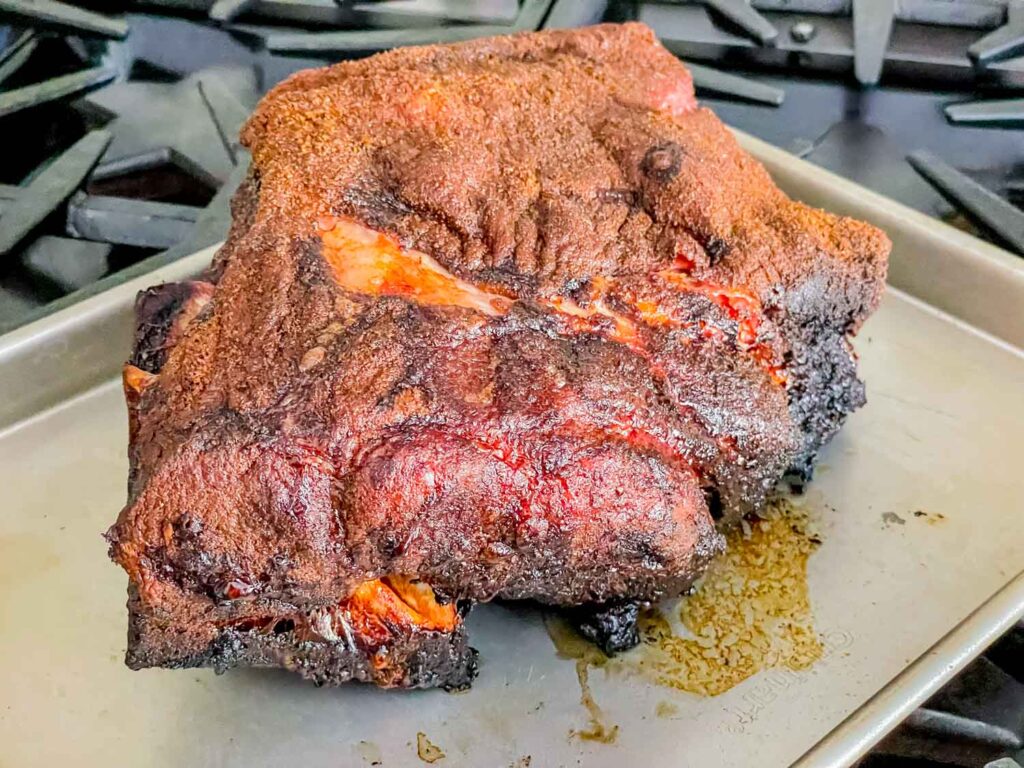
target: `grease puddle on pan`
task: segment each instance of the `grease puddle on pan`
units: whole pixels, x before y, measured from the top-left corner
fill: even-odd
[[[717,696],[764,670],[781,667],[796,671],[807,669],[823,656],[823,645],[813,621],[807,582],[807,560],[821,543],[820,537],[812,531],[807,512],[784,496],[771,501],[757,516],[751,516],[727,533],[727,548],[684,598],[642,611],[639,624],[641,645],[612,659],[574,632],[561,617],[547,616],[544,623],[560,657],[574,660],[581,689],[581,703],[588,714],[588,727],[569,731],[572,736],[589,741],[614,742],[619,727],[609,721],[590,691],[589,670],[597,668],[608,674],[631,674],[657,685],[701,696]]]

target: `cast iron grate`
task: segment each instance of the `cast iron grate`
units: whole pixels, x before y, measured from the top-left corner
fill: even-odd
[[[721,0],[642,2],[609,0],[436,0],[360,2],[356,0],[99,0],[75,4],[46,0],[0,0],[0,130],[17,140],[0,158],[0,332],[221,239],[228,228],[230,196],[246,172],[247,159],[236,143],[238,127],[261,93],[295,70],[400,45],[450,41],[540,27],[573,27],[604,20],[638,19],[649,23],[669,47],[692,64],[700,95],[729,122],[900,200],[1024,252],[1020,138],[1010,129],[1024,122],[1024,58],[1024,20],[1014,0]],[[1016,755],[1020,763],[1024,629],[1020,625],[881,744],[862,766],[976,766]]]

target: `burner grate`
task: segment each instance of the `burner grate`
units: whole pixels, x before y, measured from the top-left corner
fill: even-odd
[[[917,768],[939,768],[945,766],[972,768],[989,765],[998,768],[1019,768],[1024,762],[1024,652],[1024,622],[1021,622],[998,642],[983,656],[976,660],[880,743],[869,757],[860,762],[859,768],[892,768],[910,766]]]
[[[902,21],[896,0],[860,0],[844,13],[800,11],[777,8],[760,14],[778,33],[765,45],[744,29],[726,23],[704,4],[643,2],[636,17],[653,27],[671,49],[683,57],[705,60],[727,60],[747,68],[838,75],[854,73],[861,84],[874,85],[883,76],[891,80],[920,85],[921,81],[993,89],[1018,88],[1024,85],[1024,65],[1019,60],[990,57],[982,61],[969,57],[968,51],[990,24],[981,18],[954,23],[955,16],[925,22],[920,15]],[[957,2],[940,2],[932,5],[957,8]]]
[[[230,220],[229,199],[247,172],[247,157],[234,138],[260,93],[298,69],[401,45],[451,41],[544,26],[557,28],[637,18],[650,24],[669,47],[691,63],[698,92],[728,121],[929,213],[972,226],[1024,253],[1024,220],[1015,203],[1024,197],[1018,166],[1024,148],[1015,134],[990,128],[1021,125],[1024,105],[1019,99],[964,102],[978,92],[1006,96],[1005,89],[1024,86],[1024,60],[1011,58],[1024,50],[1024,17],[1016,0],[704,0],[692,2],[624,2],[613,0],[383,0],[376,2],[321,0],[150,0],[90,5],[108,13],[50,0],[0,0],[0,51],[0,128],[18,137],[17,150],[0,157],[0,332],[213,244],[225,236]],[[862,764],[862,768],[976,766],[1014,757],[1022,766],[1024,625],[1019,625],[894,732]],[[854,81],[883,84],[876,90],[861,90]]]

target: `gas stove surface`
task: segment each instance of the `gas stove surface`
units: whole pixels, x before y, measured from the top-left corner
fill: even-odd
[[[1014,98],[1024,84],[1024,17],[1012,0],[708,0],[700,2],[618,2],[602,0],[161,0],[67,4],[50,0],[0,0],[0,126],[10,143],[0,159],[0,333],[222,239],[228,227],[230,196],[246,172],[247,156],[237,143],[238,128],[262,93],[294,71],[403,45],[453,41],[522,30],[634,19],[650,24],[669,48],[692,64],[699,94],[726,122],[915,208],[1024,254],[1024,173],[1023,100]],[[1024,628],[1019,627],[882,744],[864,765],[976,765],[1020,753],[1024,745]]]
[[[157,0],[70,5],[50,0],[2,0],[0,9],[0,117],[7,135],[18,136],[18,150],[0,157],[0,329],[10,329],[85,294],[220,239],[227,226],[229,196],[244,173],[246,158],[236,141],[238,127],[261,93],[294,71],[399,45],[456,40],[496,33],[635,18],[650,24],[669,47],[693,64],[699,93],[727,122],[920,210],[1018,250],[1024,250],[1024,219],[1015,208],[1024,186],[1016,163],[1024,154],[1024,136],[1004,128],[1020,119],[1016,102],[970,104],[977,93],[1005,98],[1024,82],[1024,65],[1007,55],[1020,52],[1019,20],[998,0],[920,0],[865,9],[845,0],[662,2],[604,2],[600,0],[385,0],[379,3],[314,0]]]

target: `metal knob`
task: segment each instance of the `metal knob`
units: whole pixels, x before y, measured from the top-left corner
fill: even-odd
[[[813,23],[806,21],[801,21],[792,25],[790,29],[790,36],[795,42],[804,43],[808,42],[815,36],[817,29]]]

